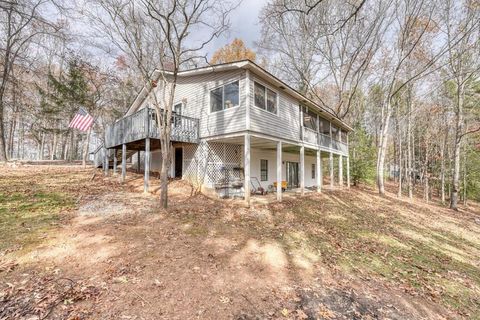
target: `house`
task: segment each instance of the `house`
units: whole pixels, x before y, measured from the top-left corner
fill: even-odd
[[[329,158],[328,165],[332,186],[334,179],[334,158],[338,158],[338,182],[343,185],[343,166],[346,159],[347,186],[349,181],[348,133],[353,129],[331,113],[307,98],[253,62],[246,60],[181,71],[178,76],[174,101],[171,139],[173,147],[170,176],[187,180],[205,190],[212,190],[225,197],[238,195],[250,201],[251,191],[260,185],[265,189],[276,191],[278,200],[282,199],[282,186],[304,193],[307,187],[320,191],[322,182],[322,158]],[[161,162],[159,131],[156,125],[154,109],[148,108],[151,104],[149,90],[156,90],[156,94],[161,94],[161,84],[153,88],[143,88],[123,118],[117,121],[106,130],[105,145],[116,169],[118,160],[122,162],[122,178],[126,173],[126,159],[131,156],[134,162],[145,167],[145,191],[148,191],[149,171],[159,171]],[[157,80],[162,74],[157,70],[152,76]],[[171,75],[166,71],[162,73],[167,78]]]

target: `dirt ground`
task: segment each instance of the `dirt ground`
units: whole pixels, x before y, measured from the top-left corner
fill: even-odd
[[[248,209],[239,201],[212,199],[196,193],[183,181],[170,182],[170,209],[162,210],[158,204],[158,193],[142,194],[143,177],[129,171],[127,184],[120,184],[117,177],[104,177],[101,171],[71,166],[21,166],[17,167],[0,167],[0,231],[4,230],[0,247],[0,319],[459,319],[480,319],[480,211],[477,203],[455,213],[435,203],[425,204],[418,200],[397,199],[393,194],[381,198],[369,188],[338,189],[272,204],[257,204]],[[152,191],[159,181],[152,181]]]

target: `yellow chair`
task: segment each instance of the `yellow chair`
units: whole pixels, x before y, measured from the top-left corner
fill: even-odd
[[[281,184],[282,190],[283,191],[285,191],[287,187],[287,181],[282,181],[282,186]],[[277,182],[274,182],[273,185],[276,191],[277,186]]]

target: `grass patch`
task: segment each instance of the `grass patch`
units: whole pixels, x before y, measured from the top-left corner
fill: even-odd
[[[74,200],[69,196],[63,193],[42,191],[29,194],[25,192],[18,191],[8,194],[0,193],[0,251],[15,246],[20,246],[24,247],[36,243],[39,239],[41,234],[47,232],[59,218],[59,213],[63,210],[74,207]]]
[[[355,276],[362,275],[384,280],[394,286],[441,301],[445,305],[456,311],[473,316],[480,308],[480,271],[478,267],[458,258],[460,253],[470,252],[469,260],[478,261],[478,251],[469,249],[477,247],[478,243],[467,243],[457,234],[462,234],[464,228],[459,224],[456,230],[438,229],[438,224],[435,228],[427,220],[421,225],[411,223],[405,215],[399,214],[402,206],[392,201],[388,209],[379,205],[375,208],[362,206],[361,201],[352,197],[339,201],[335,198],[322,198],[320,209],[319,201],[314,198],[305,198],[292,208],[296,221],[290,223],[289,233],[294,234],[299,231],[291,228],[301,228],[302,236],[311,248],[317,248],[321,253],[321,257],[331,257],[322,261],[341,268],[345,272]],[[290,240],[290,248],[302,245]]]

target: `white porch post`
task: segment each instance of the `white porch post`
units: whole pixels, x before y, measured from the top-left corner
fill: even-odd
[[[316,178],[317,192],[321,192],[322,186],[322,173],[321,154],[321,150],[317,150],[316,153]]]
[[[121,181],[124,182],[125,182],[126,176],[126,153],[127,151],[126,144],[122,144],[122,177]]]
[[[334,178],[333,161],[333,154],[331,151],[329,154],[329,164],[330,182],[330,187],[333,188],[334,184]]]
[[[346,165],[347,175],[347,188],[350,188],[351,183],[350,182],[350,165],[349,156],[347,156],[346,161],[347,161]]]
[[[149,189],[149,183],[150,163],[150,138],[147,137],[145,140],[145,155],[144,174],[144,193],[148,193]]]
[[[113,160],[113,175],[117,175],[117,149],[114,149]]]
[[[245,134],[244,149],[244,173],[245,179],[244,184],[245,200],[248,206],[250,206],[250,188],[251,184],[250,173],[250,160],[251,162],[250,155],[250,134],[246,133],[248,134]]]
[[[347,188],[350,188],[351,183],[350,180],[350,169],[349,152],[349,142],[348,133],[346,137],[347,151],[347,156],[346,160],[347,162],[346,166],[347,174]]]
[[[277,199],[278,201],[282,201],[282,142],[278,140],[277,145],[277,157],[276,161],[277,167]]]
[[[303,196],[305,192],[305,163],[304,148],[303,144],[300,148],[300,183],[301,195]]]
[[[339,169],[338,173],[339,177],[339,183],[340,187],[343,187],[343,156],[341,155],[339,155],[339,165],[338,163]]]
[[[330,183],[330,187],[333,188],[334,184],[334,180],[333,161],[333,153],[330,151],[329,158],[329,163]],[[331,122],[329,122],[330,144],[330,149],[331,151],[333,148],[333,141],[332,126]]]

